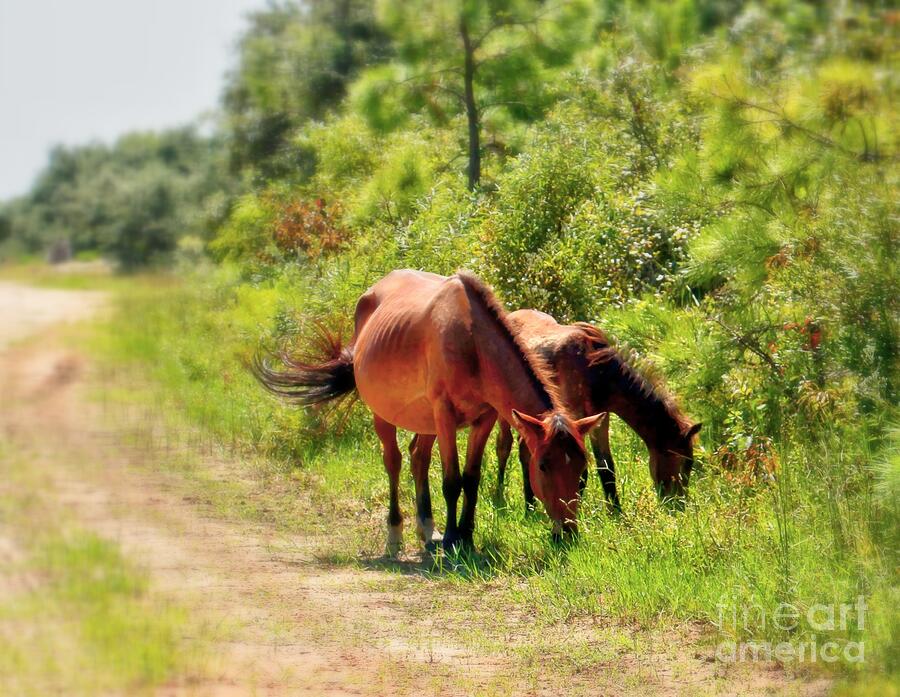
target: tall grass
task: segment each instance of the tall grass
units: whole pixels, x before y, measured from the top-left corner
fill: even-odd
[[[865,663],[840,661],[837,666],[851,674],[897,676],[897,532],[898,528],[896,455],[873,454],[872,441],[864,429],[821,430],[775,444],[778,467],[774,477],[747,480],[705,464],[703,449],[685,510],[674,514],[658,504],[649,478],[645,447],[622,423],[614,420],[612,438],[624,508],[620,517],[608,514],[599,483],[593,475],[582,507],[580,540],[574,547],[562,550],[551,545],[546,520],[539,514],[525,517],[518,464],[510,462],[505,504],[492,503],[496,464],[489,447],[476,528],[476,554],[457,558],[439,557],[429,573],[437,583],[491,585],[542,622],[575,621],[588,617],[660,627],[696,622],[734,640],[806,642],[820,640],[865,641]],[[153,399],[159,410],[175,410],[209,439],[254,463],[253,477],[279,477],[290,485],[274,488],[261,516],[281,525],[345,532],[327,538],[324,554],[337,563],[353,563],[381,554],[388,485],[365,409],[357,407],[338,434],[320,414],[306,414],[278,404],[252,382],[244,363],[273,316],[294,317],[283,304],[294,300],[301,309],[317,303],[312,287],[285,289],[276,282],[240,283],[224,269],[213,280],[143,284],[122,294],[108,331],[100,334],[96,348],[105,356],[107,368],[142,373],[156,388]],[[815,606],[855,605],[860,595],[867,601],[867,621],[824,631],[806,613]],[[413,493],[411,477],[402,479],[408,550],[417,549],[412,532]],[[799,612],[797,626],[784,630],[772,617],[784,602]],[[439,466],[432,466],[432,491],[440,492]],[[440,497],[435,495],[435,512],[440,526],[443,513]]]

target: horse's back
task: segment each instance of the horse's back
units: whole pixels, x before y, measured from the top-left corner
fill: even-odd
[[[458,278],[441,276],[425,272],[403,270],[392,272],[376,283],[361,297],[357,306],[354,357],[354,370],[359,391],[364,402],[377,414],[392,424],[421,433],[433,433],[433,414],[428,402],[429,383],[434,380],[435,356],[446,350],[445,341],[465,341],[456,323],[465,323],[465,310],[459,306],[465,290]]]
[[[509,314],[508,319],[513,329],[529,348],[549,362],[554,362],[556,356],[564,352],[569,352],[583,345],[585,338],[584,332],[576,325],[561,325],[555,318],[548,314],[540,311],[528,309],[522,309]]]
[[[514,330],[529,348],[546,362],[554,374],[563,401],[572,414],[580,417],[587,414],[586,401],[588,396],[587,373],[589,360],[587,356],[590,349],[590,337],[580,325],[561,325],[549,314],[534,310],[524,309],[509,314],[508,318]]]

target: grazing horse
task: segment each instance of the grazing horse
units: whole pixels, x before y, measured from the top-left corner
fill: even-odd
[[[560,325],[552,316],[535,310],[520,310],[506,315],[509,324],[529,349],[543,358],[553,372],[563,405],[573,416],[604,411],[618,415],[637,433],[649,450],[650,472],[661,498],[683,495],[693,464],[693,440],[702,424],[693,424],[682,415],[673,401],[640,375],[610,344],[603,332],[588,324]],[[598,473],[607,499],[616,511],[621,508],[616,487],[614,463],[609,446],[609,423],[607,415],[590,436]],[[501,420],[496,446],[499,465],[497,498],[502,500],[506,462],[511,452],[512,436],[509,425]],[[520,448],[526,505],[533,505],[534,495],[529,480],[528,451]],[[588,477],[586,469],[581,485],[582,491]]]
[[[483,451],[498,415],[517,429],[532,464],[529,475],[534,491],[545,505],[554,523],[554,535],[575,531],[580,480],[586,468],[584,437],[603,417],[602,413],[574,420],[565,411],[540,359],[517,339],[492,291],[473,275],[463,271],[450,277],[403,269],[386,275],[359,298],[355,314],[355,332],[351,343],[345,347],[331,335],[324,334],[326,354],[320,363],[303,362],[281,354],[285,370],[274,370],[259,356],[254,364],[254,372],[267,389],[306,406],[331,400],[355,391],[373,413],[375,430],[383,446],[384,464],[389,477],[388,553],[396,554],[401,544],[402,517],[399,505],[399,476],[402,458],[396,439],[397,427],[418,433],[410,458],[416,488],[417,532],[428,548],[436,541],[428,482],[428,468],[433,441],[437,439],[443,467],[443,492],[448,512],[443,546],[471,545]],[[456,431],[463,426],[471,426],[463,474],[459,470]],[[459,494],[464,496],[459,523],[456,514]]]

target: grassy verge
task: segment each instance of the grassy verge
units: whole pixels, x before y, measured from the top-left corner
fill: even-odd
[[[0,571],[0,684],[5,694],[37,695],[52,694],[150,693],[155,688],[195,668],[201,660],[199,644],[192,642],[188,651],[184,641],[188,622],[184,611],[153,592],[144,573],[123,557],[116,545],[77,526],[57,507],[52,507],[45,496],[49,486],[22,457],[10,452],[0,452],[5,492],[0,499],[0,537],[8,563]]]
[[[463,559],[441,559],[422,573],[435,585],[487,593],[498,612],[521,611],[536,628],[583,622],[623,622],[650,630],[694,626],[715,644],[762,642],[799,648],[834,641],[837,661],[779,659],[787,668],[803,673],[824,671],[854,687],[894,685],[898,671],[895,486],[890,483],[894,465],[876,468],[864,433],[817,458],[807,442],[777,443],[780,467],[774,482],[744,482],[717,472],[701,470],[692,482],[692,497],[685,511],[672,516],[657,505],[651,489],[643,446],[617,422],[611,439],[619,466],[624,512],[618,519],[607,516],[594,479],[583,508],[583,535],[577,547],[563,552],[550,545],[545,520],[522,518],[517,468],[511,463],[506,506],[490,503],[496,468],[492,454],[487,459],[476,536],[477,554]],[[208,282],[139,282],[122,290],[110,325],[95,335],[93,350],[105,358],[108,384],[121,385],[116,373],[144,376],[143,386],[102,398],[149,405],[160,419],[175,421],[200,450],[228,449],[248,462],[242,481],[226,480],[199,467],[191,470],[199,492],[229,515],[251,517],[286,529],[323,531],[321,557],[335,564],[371,565],[383,549],[386,488],[378,447],[362,408],[351,413],[341,434],[334,433],[320,414],[306,415],[282,406],[260,393],[243,364],[272,321],[288,323],[315,300],[302,283],[290,288],[263,281],[247,285],[220,269]],[[818,613],[834,612],[838,621],[842,606],[852,607],[844,622],[828,625]],[[413,510],[412,483],[406,476],[402,496],[407,515]],[[846,647],[863,641],[866,659],[858,663]],[[778,610],[797,613],[796,621],[775,620]],[[411,525],[407,525],[406,550],[416,549]],[[379,567],[408,571],[409,565],[378,562]],[[432,467],[432,490],[439,493],[438,467]],[[858,598],[865,598],[865,618],[858,614]],[[435,511],[440,520],[442,506],[437,495]]]

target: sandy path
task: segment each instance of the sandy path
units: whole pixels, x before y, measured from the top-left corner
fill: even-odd
[[[78,321],[90,316],[99,308],[103,300],[103,295],[95,291],[74,291],[34,288],[11,282],[0,281],[0,349],[41,329],[57,323]]]
[[[119,544],[125,553],[149,573],[156,590],[189,608],[203,622],[212,623],[223,640],[211,650],[210,664],[203,674],[164,688],[162,694],[302,694],[347,695],[391,691],[377,656],[369,656],[358,647],[344,647],[327,637],[320,607],[310,613],[310,579],[302,578],[301,569],[308,561],[296,545],[284,553],[284,541],[251,526],[235,527],[217,520],[177,494],[163,475],[128,466],[135,451],[121,448],[116,434],[97,429],[100,413],[80,393],[87,367],[84,359],[54,341],[51,332],[47,341],[9,348],[12,343],[56,323],[86,318],[103,306],[101,293],[41,290],[5,283],[0,284],[0,396],[0,433],[35,466],[47,470],[55,488],[50,494],[82,524]]]

